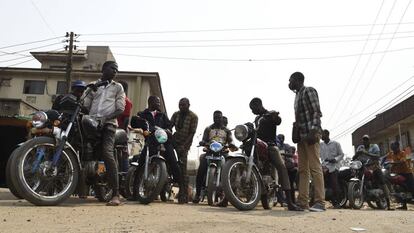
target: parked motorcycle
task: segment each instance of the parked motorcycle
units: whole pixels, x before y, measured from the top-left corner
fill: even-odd
[[[388,207],[387,204],[385,194],[378,180],[374,178],[372,167],[378,162],[378,157],[370,156],[365,153],[361,152],[357,152],[352,161],[350,165],[352,176],[348,184],[348,194],[349,204],[351,208],[356,209],[360,209],[365,201],[366,201],[369,206],[374,209],[385,209]]]
[[[201,191],[201,199],[204,200],[204,197],[207,196],[207,201],[209,206],[216,205],[223,201],[225,195],[221,184],[221,177],[222,167],[225,162],[225,158],[229,152],[229,149],[225,146],[224,146],[219,142],[213,140],[209,145],[205,145],[203,149],[205,153],[205,158],[207,161],[207,172],[206,177],[205,184]]]
[[[408,188],[405,177],[396,173],[392,173],[391,170],[392,166],[393,166],[400,163],[392,162],[388,162],[388,161],[384,163],[384,166],[383,173],[387,179],[388,185],[389,183],[390,192],[391,196],[395,198],[398,202],[403,203],[414,203],[414,198]]]
[[[347,194],[348,182],[351,178],[351,170],[349,166],[345,166],[341,167],[340,168],[338,172],[338,184],[339,192],[338,203],[335,203],[333,192],[333,189],[329,186],[328,185],[328,173],[329,171],[327,167],[326,168],[327,161],[322,162],[322,169],[324,178],[325,190],[325,200],[331,202],[333,206],[335,204],[342,208],[345,207],[348,200]],[[311,199],[311,203],[313,203],[314,193],[314,189],[311,181],[310,195]]]
[[[100,154],[98,142],[101,126],[99,121],[87,115],[82,116],[81,111],[83,99],[93,90],[108,82],[99,82],[89,88],[82,99],[70,98],[65,100],[74,107],[71,115],[60,114],[53,109],[46,112],[37,112],[33,115],[31,123],[31,133],[34,137],[16,149],[16,154],[10,158],[10,164],[9,175],[13,186],[19,195],[35,205],[58,205],[75,193],[80,177],[88,186],[92,186],[96,196],[101,201],[108,201],[112,196],[112,190],[108,186],[104,163],[100,159]],[[123,152],[124,148],[127,144],[127,137],[125,131],[117,130],[115,137],[115,159],[118,163],[118,158]],[[74,149],[75,143],[78,150]]]
[[[250,210],[256,207],[260,200],[264,209],[271,209],[275,200],[277,185],[275,178],[276,176],[276,171],[271,164],[268,157],[268,145],[257,137],[257,130],[251,122],[246,124],[236,126],[234,134],[236,139],[242,142],[242,153],[233,154],[228,156],[222,171],[222,183],[226,198],[228,199],[233,206],[240,210]]]
[[[147,137],[152,137],[152,140],[146,140],[146,146],[144,147],[145,155],[144,164],[133,163],[133,166],[137,166],[136,167],[134,182],[134,199],[138,200],[141,204],[148,204],[152,202],[161,192],[167,181],[167,169],[165,159],[162,155],[164,153],[165,149],[163,144],[167,142],[168,136],[165,130],[156,126],[154,132],[145,131],[144,134]]]

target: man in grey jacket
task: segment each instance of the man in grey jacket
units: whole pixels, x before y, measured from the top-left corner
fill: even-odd
[[[84,101],[84,107],[89,110],[89,115],[97,119],[102,124],[102,155],[108,174],[108,178],[110,186],[113,190],[113,195],[111,200],[106,204],[108,205],[119,206],[121,203],[119,196],[119,188],[118,171],[114,156],[114,151],[115,131],[117,127],[117,121],[116,117],[121,114],[122,114],[125,108],[125,94],[122,85],[112,80],[115,78],[118,71],[118,64],[114,61],[106,61],[102,67],[102,77],[96,83],[106,82],[106,84],[98,87],[95,87],[96,91],[89,94]]]

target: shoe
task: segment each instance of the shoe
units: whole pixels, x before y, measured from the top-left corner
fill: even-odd
[[[121,199],[117,196],[115,196],[105,205],[110,206],[119,206],[123,204],[120,200]]]
[[[324,205],[320,203],[315,203],[311,208],[310,206],[309,211],[314,212],[324,212],[326,210]]]
[[[288,204],[288,210],[291,211],[304,211],[304,209],[292,203],[290,204]]]
[[[184,196],[182,195],[178,197],[178,202],[179,204],[183,204],[188,203],[188,199]]]
[[[200,201],[200,197],[201,196],[197,195],[193,198],[192,202],[195,204],[198,204]]]
[[[228,201],[226,200],[224,200],[220,202],[216,205],[219,207],[227,207],[228,205]]]
[[[401,204],[400,206],[395,209],[399,210],[407,210],[408,209],[406,204]]]

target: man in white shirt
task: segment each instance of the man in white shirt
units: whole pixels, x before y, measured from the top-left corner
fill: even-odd
[[[329,139],[329,131],[325,129],[322,133],[322,138],[323,142],[320,145],[320,152],[322,164],[324,166],[329,170],[325,175],[327,176],[327,185],[332,188],[333,192],[333,199],[334,208],[339,208],[339,194],[338,175],[338,171],[341,165],[341,161],[344,159],[344,154],[339,143]]]
[[[102,77],[94,84],[98,83],[107,82],[106,85],[95,85],[96,91],[89,94],[84,101],[84,107],[89,111],[89,115],[99,120],[102,126],[102,156],[108,173],[107,175],[110,186],[113,190],[113,198],[106,204],[116,206],[121,204],[119,197],[119,189],[118,170],[114,155],[115,132],[117,127],[117,117],[124,112],[125,106],[125,94],[122,86],[120,83],[113,81],[118,71],[118,64],[114,61],[106,61],[102,67]]]

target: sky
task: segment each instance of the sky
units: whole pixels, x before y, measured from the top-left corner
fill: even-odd
[[[229,120],[229,128],[255,119],[248,106],[252,97],[260,97],[266,109],[279,111],[283,121],[277,131],[286,135],[287,143],[291,143],[291,127],[294,120],[293,105],[295,94],[288,89],[288,79],[293,72],[300,71],[305,75],[305,85],[314,87],[318,91],[323,115],[322,127],[331,131],[331,138],[340,142],[346,155],[352,156],[351,134],[355,129],[390,107],[412,95],[414,90],[414,4],[409,0],[374,0],[322,1],[226,0],[124,1],[91,0],[87,1],[31,0],[1,0],[0,5],[0,24],[2,29],[0,44],[0,66],[27,67],[40,67],[40,63],[28,57],[30,51],[62,50],[64,45],[62,36],[71,31],[79,35],[76,44],[78,49],[84,49],[88,45],[105,45],[110,47],[122,71],[159,72],[168,115],[178,110],[178,100],[183,97],[190,98],[191,108],[199,117],[199,125],[194,141],[198,143],[205,127],[211,124],[213,112],[220,109]],[[198,150],[194,146],[192,156],[196,156]]]

